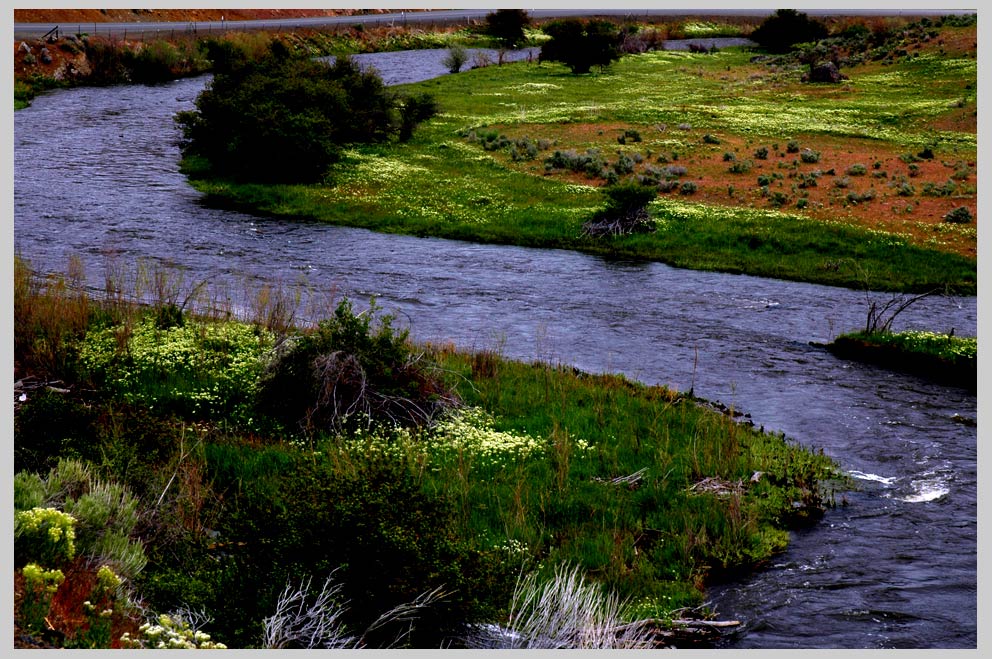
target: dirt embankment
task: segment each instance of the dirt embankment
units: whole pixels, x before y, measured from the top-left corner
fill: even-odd
[[[227,20],[266,20],[304,17],[386,13],[401,10],[395,9],[386,10],[382,9],[365,10],[355,9],[14,9],[14,23],[58,23],[143,22],[155,21],[174,22],[219,21],[222,17]]]

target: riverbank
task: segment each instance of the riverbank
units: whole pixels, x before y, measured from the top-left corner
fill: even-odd
[[[825,346],[831,353],[841,358],[861,361],[922,376],[931,380],[964,388],[976,392],[978,384],[977,353],[977,338],[929,332],[908,331],[904,332],[879,332],[871,333],[859,332],[841,335]]]
[[[378,230],[484,242],[573,249],[610,256],[661,261],[673,265],[877,290],[920,291],[948,285],[957,294],[975,294],[977,249],[974,96],[974,27],[944,26],[937,39],[921,38],[904,57],[862,61],[846,70],[850,82],[835,86],[801,83],[802,65],[753,61],[751,53],[733,49],[714,53],[650,52],[627,56],[604,72],[575,77],[555,63],[489,66],[403,87],[403,91],[432,93],[443,110],[407,144],[356,148],[329,173],[327,185],[266,187],[214,180],[196,161],[185,163],[192,182],[214,204]],[[610,171],[657,180],[661,194],[650,207],[656,231],[596,241],[583,235],[582,224],[605,202],[597,189],[608,181]],[[672,106],[675,90],[690,101]]]
[[[15,262],[16,472],[45,475],[63,459],[82,460],[100,478],[127,487],[150,519],[131,533],[150,560],[132,583],[151,610],[166,612],[182,605],[204,608],[213,618],[211,637],[232,647],[259,646],[258,623],[271,612],[286,580],[312,576],[317,584],[336,566],[355,607],[350,624],[443,585],[449,597],[426,616],[463,621],[501,622],[516,574],[536,569],[544,580],[561,564],[579,565],[591,580],[631,601],[624,619],[683,617],[703,602],[706,583],[751,569],[786,547],[791,526],[813,523],[831,502],[836,466],[821,454],[759,430],[665,387],[648,387],[614,375],[593,375],[546,363],[527,364],[502,358],[497,350],[459,351],[443,345],[410,345],[374,309],[355,317],[341,304],[327,314],[323,332],[362,363],[374,394],[414,372],[403,398],[419,401],[414,388],[428,387],[434,400],[448,401],[430,424],[301,432],[299,426],[282,425],[256,405],[275,353],[305,342],[280,314],[277,296],[260,294],[253,321],[202,317],[174,305],[176,290],[140,309],[117,298],[93,299],[79,292],[72,278],[32,281],[22,261]],[[78,638],[84,588],[68,577],[50,616],[66,639]],[[372,362],[399,353],[406,373],[375,380]],[[367,339],[379,346],[373,354],[361,352]],[[418,642],[439,641],[425,630]],[[374,509],[380,526],[365,524]]]

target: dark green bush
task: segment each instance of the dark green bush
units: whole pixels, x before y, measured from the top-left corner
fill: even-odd
[[[485,15],[485,33],[507,47],[516,48],[522,45],[527,40],[523,29],[530,24],[530,17],[524,9],[512,9],[504,8]]]
[[[91,460],[99,458],[99,448],[97,440],[97,416],[91,407],[85,405],[66,394],[41,389],[30,393],[14,418],[14,433],[17,439],[14,448],[14,471],[29,471],[42,473],[55,466],[60,457]]]
[[[736,161],[729,167],[728,172],[738,174],[746,173],[750,172],[752,167],[752,162],[749,160],[745,160],[743,161]]]
[[[417,483],[412,466],[397,458],[376,452],[352,451],[346,468],[329,456],[326,460],[283,452],[250,471],[224,469],[251,457],[248,449],[216,447],[210,451],[210,477],[227,501],[218,531],[223,550],[211,552],[221,560],[200,575],[214,593],[201,592],[211,613],[224,622],[223,636],[218,628],[217,638],[242,647],[259,643],[262,618],[272,615],[278,595],[287,582],[312,576],[316,587],[334,570],[348,605],[344,621],[351,630],[363,630],[383,612],[440,586],[450,595],[421,614],[409,641],[416,647],[439,647],[444,637],[458,632],[462,623],[478,621],[499,587],[512,587],[512,574],[491,578],[493,568],[466,550],[455,534],[454,507],[441,494],[426,491]],[[365,638],[373,648],[397,639],[402,630],[391,626]]]
[[[421,425],[427,423],[438,410],[452,403],[452,396],[421,355],[415,353],[407,341],[408,331],[393,328],[393,315],[378,316],[374,300],[367,311],[356,314],[349,299],[340,302],[331,318],[321,321],[315,329],[301,335],[275,357],[260,381],[258,405],[260,411],[290,428],[308,431],[337,431],[358,425],[387,424]]]
[[[828,37],[828,31],[825,25],[819,21],[793,9],[778,9],[775,14],[765,19],[758,28],[751,32],[749,38],[756,42],[764,49],[773,53],[786,53],[797,43],[814,42]]]
[[[968,223],[972,222],[974,218],[968,208],[961,206],[953,209],[943,216],[943,221],[951,223]]]
[[[573,74],[588,73],[593,66],[605,67],[620,58],[620,47],[622,36],[617,26],[610,22],[599,20],[581,21],[577,19],[565,19],[546,24],[542,30],[552,38],[542,45],[539,61],[560,61],[570,68]]]

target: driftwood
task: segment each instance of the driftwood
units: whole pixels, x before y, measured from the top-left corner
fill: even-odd
[[[593,480],[597,482],[608,483],[614,485],[625,485],[632,489],[636,489],[643,480],[643,478],[647,471],[647,466],[629,475],[616,477],[611,479],[597,477],[593,477]]]
[[[583,235],[591,237],[618,236],[636,233],[648,233],[656,229],[653,221],[645,208],[638,208],[614,214],[605,214],[600,217],[596,217],[583,224]]]
[[[720,638],[724,630],[740,626],[740,621],[734,620],[721,620],[686,618],[678,618],[670,620],[648,618],[621,625],[611,630],[618,634],[633,628],[649,628],[656,644],[660,647],[679,647],[708,645]]]
[[[22,404],[28,400],[33,393],[38,390],[43,389],[62,394],[70,393],[70,389],[54,386],[64,384],[61,380],[44,381],[32,376],[28,376],[14,382],[14,410],[17,411]]]

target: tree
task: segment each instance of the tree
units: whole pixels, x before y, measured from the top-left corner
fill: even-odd
[[[333,65],[290,53],[280,41],[273,42],[266,56],[253,60],[228,55],[210,85],[195,99],[196,110],[177,113],[176,120],[183,132],[182,155],[204,157],[212,173],[252,181],[274,183],[307,183],[321,180],[329,166],[339,158],[341,147],[345,144],[383,142],[395,137],[408,140],[415,126],[436,113],[436,106],[421,99],[412,104],[390,91],[375,72],[363,71],[347,57],[337,58]]]
[[[517,48],[527,40],[523,28],[530,24],[530,17],[524,9],[500,9],[486,15],[486,22],[485,33],[498,41],[503,45],[510,48]]]
[[[766,50],[773,53],[786,53],[796,44],[817,41],[828,36],[828,31],[824,24],[819,21],[810,18],[805,14],[792,9],[778,9],[775,14],[765,19],[760,26],[751,33],[750,38]]]
[[[542,30],[552,38],[541,47],[540,61],[555,61],[562,62],[570,68],[573,74],[588,73],[594,65],[604,67],[620,58],[620,47],[622,36],[618,28],[608,21],[591,20],[584,22],[577,19],[567,19],[546,24]]]

